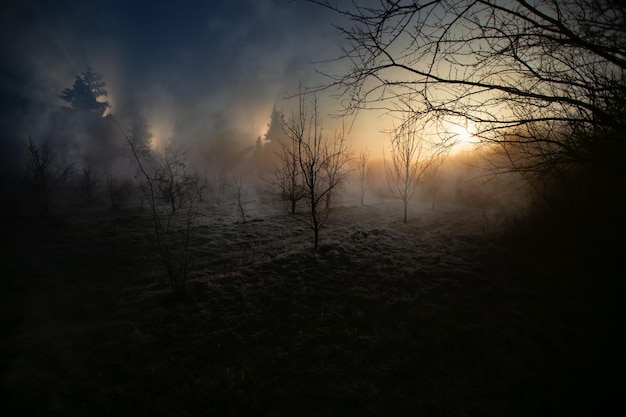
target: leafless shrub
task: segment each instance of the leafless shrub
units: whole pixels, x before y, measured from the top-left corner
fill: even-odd
[[[248,203],[248,197],[249,187],[243,183],[241,175],[236,175],[233,173],[231,173],[233,182],[232,186],[233,192],[234,197],[237,204],[237,210],[241,216],[242,222],[246,223],[246,207]]]
[[[35,144],[31,137],[29,137],[27,148],[27,162],[28,176],[32,186],[38,198],[42,214],[47,214],[49,210],[52,195],[60,185],[70,179],[74,172],[74,168],[73,164],[60,167],[57,164],[57,155],[51,144],[47,141],[40,145]]]
[[[78,188],[83,204],[93,204],[97,199],[97,193],[101,183],[101,175],[93,164],[85,162],[80,172],[80,175],[78,179]]]
[[[362,207],[364,205],[365,197],[366,192],[370,190],[371,186],[372,174],[372,168],[369,160],[370,158],[370,152],[366,149],[359,153],[359,155],[355,162],[358,175],[360,195],[360,203]]]
[[[207,172],[205,171],[202,176],[198,174],[198,181],[196,182],[195,191],[198,197],[198,200],[201,202],[205,199],[205,194],[210,193],[211,185],[208,176]]]
[[[173,294],[180,295],[184,290],[189,273],[189,254],[190,232],[193,221],[193,208],[195,203],[199,198],[197,192],[198,176],[188,172],[186,164],[187,153],[184,149],[168,146],[162,155],[152,155],[148,158],[142,157],[132,141],[128,140],[130,146],[141,173],[140,185],[142,193],[149,206],[154,242],[165,267]]]
[[[120,206],[128,200],[132,194],[133,185],[130,179],[120,178],[113,175],[112,171],[109,166],[106,170],[104,176],[104,186],[109,206],[112,210],[116,210],[120,208]]]

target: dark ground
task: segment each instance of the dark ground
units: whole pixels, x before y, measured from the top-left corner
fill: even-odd
[[[171,298],[160,263],[145,238],[142,218],[136,210],[51,217],[47,219],[5,219],[2,224],[1,321],[0,366],[3,415],[82,416],[534,416],[624,414],[624,330],[621,286],[616,268],[583,259],[580,255],[558,256],[527,247],[507,248],[486,227],[484,212],[453,207],[432,211],[417,207],[407,226],[397,221],[400,212],[383,204],[338,209],[330,226],[322,231],[320,253],[310,251],[310,232],[276,212],[257,211],[250,216],[254,221],[239,224],[231,211],[202,211],[193,231],[193,274],[183,300]]]

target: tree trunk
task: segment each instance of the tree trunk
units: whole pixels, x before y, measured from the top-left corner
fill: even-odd
[[[364,206],[364,196],[365,192],[362,188],[361,193],[361,206]]]
[[[318,250],[319,234],[319,225],[316,225],[314,228],[314,250],[316,251]]]
[[[404,205],[404,211],[403,222],[406,223],[407,223],[407,211],[408,201],[406,200],[403,201]]]

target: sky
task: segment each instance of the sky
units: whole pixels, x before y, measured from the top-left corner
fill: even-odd
[[[287,108],[290,104],[283,99],[298,88],[298,84],[315,85],[326,81],[315,70],[325,69],[313,63],[338,56],[342,39],[332,25],[340,17],[325,9],[302,0],[173,1],[111,0],[97,2],[66,0],[23,0],[2,3],[0,14],[1,54],[0,66],[1,120],[3,131],[22,136],[38,134],[37,117],[63,104],[58,96],[64,89],[72,86],[75,77],[88,66],[102,74],[108,88],[112,114],[124,114],[138,110],[147,119],[155,137],[181,136],[212,139],[221,135],[253,141],[266,131],[272,107]]]

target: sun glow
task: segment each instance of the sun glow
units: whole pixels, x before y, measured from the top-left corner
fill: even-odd
[[[464,120],[450,125],[449,133],[454,144],[455,150],[467,150],[472,148],[477,142],[476,130],[474,126],[469,120]]]
[[[459,128],[457,134],[457,139],[459,143],[467,143],[471,141],[472,139],[472,134],[467,130],[463,128]]]

